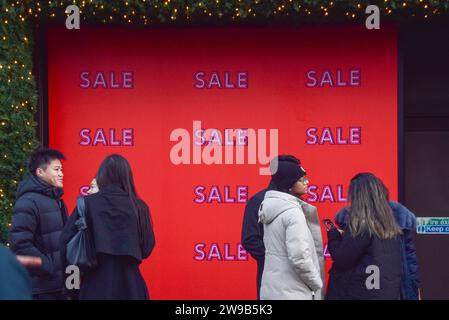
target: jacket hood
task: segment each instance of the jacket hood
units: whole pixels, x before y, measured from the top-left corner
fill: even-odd
[[[392,209],[395,216],[397,222],[401,228],[402,229],[414,230],[416,227],[416,217],[414,213],[413,213],[407,208],[398,202],[390,201],[390,206]]]
[[[63,194],[63,190],[64,189],[52,186],[36,177],[30,174],[28,174],[21,182],[18,187],[16,195],[16,198],[18,198],[25,194],[30,192],[39,193],[51,198],[55,199],[59,199]]]
[[[259,222],[266,224],[270,224],[274,219],[282,213],[288,210],[293,208],[297,208],[301,206],[300,200],[294,196],[283,192],[272,190],[266,192],[264,200],[259,208]]]

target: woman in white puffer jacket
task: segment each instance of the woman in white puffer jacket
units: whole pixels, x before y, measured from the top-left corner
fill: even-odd
[[[279,161],[277,171],[271,178],[276,190],[267,191],[259,210],[259,221],[264,224],[265,263],[262,278],[260,298],[271,300],[279,299],[290,300],[318,300],[323,298],[322,289],[324,285],[324,258],[321,231],[316,208],[300,199],[299,196],[306,194],[308,181],[303,168],[293,161]]]

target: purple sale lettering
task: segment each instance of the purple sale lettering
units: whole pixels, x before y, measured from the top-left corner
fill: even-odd
[[[197,261],[248,261],[248,254],[240,243],[234,244],[228,243],[224,243],[222,246],[218,243],[212,243],[208,245],[202,242],[194,245],[194,254],[193,259]]]
[[[325,127],[321,129],[316,127],[311,127],[306,130],[306,144],[311,145],[326,145],[324,144],[333,145],[358,145],[362,144],[362,127],[350,127],[346,128],[342,127],[331,128],[329,127]]]
[[[344,196],[344,186],[339,184],[335,186],[328,185],[324,185],[320,187],[316,185],[309,185],[308,190],[308,197],[306,200],[311,203],[323,203],[327,202],[334,203],[346,203],[347,199]]]
[[[106,146],[134,146],[134,129],[130,128],[124,128],[120,129],[112,128],[107,129],[101,128],[92,129],[88,128],[82,128],[79,133],[80,138],[79,144],[82,146],[99,146],[97,145]]]
[[[201,71],[199,71],[194,74],[194,88],[199,89],[248,89],[248,72],[241,71],[235,72],[226,71],[222,73],[215,71],[208,73]]]
[[[246,185],[238,185],[234,187],[225,184],[222,188],[216,185],[213,185],[208,188],[208,187],[202,185],[194,186],[194,192],[195,198],[193,199],[194,203],[199,204],[210,204],[214,203],[219,204],[240,204],[248,202],[248,191],[249,187]]]
[[[225,128],[222,133],[219,129],[214,128],[204,129],[203,128],[194,130],[194,137],[195,139],[194,144],[200,146],[212,145],[225,146],[248,146],[248,128],[238,128],[234,129],[230,128]]]
[[[322,72],[313,69],[306,72],[306,81],[305,85],[310,88],[325,87],[361,87],[361,69],[350,69],[346,71],[340,69],[336,69],[336,71],[326,70]]]
[[[331,257],[328,247],[328,246],[327,242],[324,246],[324,257],[327,259],[331,259]]]
[[[108,89],[131,89],[134,87],[134,83],[133,72],[129,71],[117,72],[114,71],[106,72],[101,71],[97,72],[84,71],[80,73],[80,82],[79,86],[83,89],[95,89],[99,88]]]
[[[84,185],[82,186],[81,186],[79,190],[79,194],[82,196],[86,196],[88,195],[88,191],[90,188],[90,186],[88,185]]]

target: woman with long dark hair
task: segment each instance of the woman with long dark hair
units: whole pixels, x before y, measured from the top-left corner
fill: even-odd
[[[83,300],[112,299],[149,299],[149,294],[145,282],[139,270],[140,263],[151,254],[155,244],[155,240],[148,206],[137,194],[130,165],[124,157],[119,155],[110,155],[103,160],[95,178],[99,191],[85,197],[85,213],[87,224],[97,255],[97,266],[86,272],[82,278],[79,299]],[[79,216],[76,208],[62,234],[63,248],[77,231],[75,223]],[[63,260],[65,257],[65,252],[63,252]]]
[[[400,238],[402,231],[396,222],[391,208],[388,201],[387,189],[380,179],[370,173],[359,173],[351,179],[348,197],[348,215],[346,228],[342,231],[332,227],[328,232],[328,247],[333,261],[333,265],[330,271],[327,299],[400,299],[401,267]]]

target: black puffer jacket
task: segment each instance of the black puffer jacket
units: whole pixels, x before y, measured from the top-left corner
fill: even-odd
[[[67,219],[67,210],[61,197],[63,193],[62,189],[51,186],[32,175],[28,175],[20,184],[17,193],[17,199],[13,209],[12,222],[12,227],[10,233],[10,241],[12,250],[17,254],[22,255],[41,257],[43,263],[42,267],[29,269],[33,284],[33,294],[54,292],[61,291],[63,287],[63,273],[60,255],[60,235],[65,223]]]
[[[382,240],[374,235],[370,237],[366,234],[352,237],[347,230],[343,236],[335,229],[331,229],[328,233],[328,246],[333,262],[329,275],[328,290],[327,289],[326,299],[335,300],[397,300],[400,296],[400,288],[402,271],[400,241],[399,237],[386,240]],[[372,284],[377,281],[372,281],[377,275],[379,279],[379,287],[373,288],[368,288],[367,283]],[[372,265],[378,272],[373,272]]]
[[[265,248],[263,240],[264,233],[263,224],[258,222],[259,218],[258,214],[260,205],[264,199],[266,191],[274,189],[271,181],[267,188],[260,191],[250,198],[246,205],[244,213],[241,236],[241,240],[243,248],[257,261],[257,299],[260,300],[260,290],[265,258]]]

